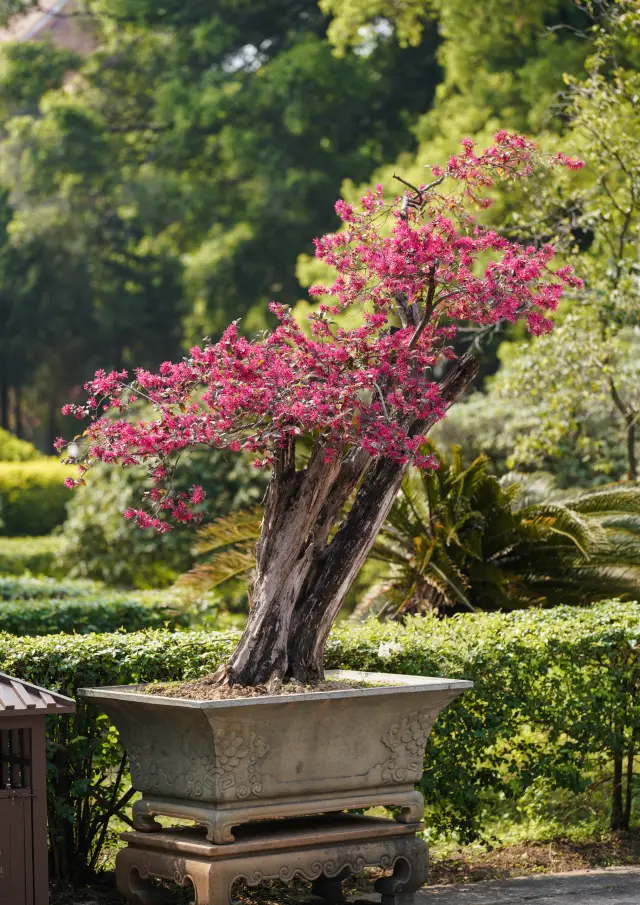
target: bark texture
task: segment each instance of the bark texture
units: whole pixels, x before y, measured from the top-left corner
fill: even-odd
[[[217,678],[233,684],[260,685],[289,676],[308,684],[322,679],[326,640],[351,586],[367,556],[399,490],[408,466],[385,459],[373,459],[361,449],[351,450],[344,458],[327,462],[324,448],[318,443],[305,470],[295,470],[295,443],[292,439],[275,464],[267,496],[260,540],[256,549],[256,571],[247,626],[234,653]],[[469,354],[456,363],[441,383],[441,396],[449,408],[475,378],[479,363]],[[332,538],[331,534],[343,509],[357,488],[353,505]],[[409,427],[413,434],[429,431],[434,422],[416,422]]]

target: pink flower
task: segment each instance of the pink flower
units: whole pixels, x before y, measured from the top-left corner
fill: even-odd
[[[190,489],[189,499],[191,503],[195,505],[203,502],[205,498],[205,493],[202,487],[197,485],[193,485]]]

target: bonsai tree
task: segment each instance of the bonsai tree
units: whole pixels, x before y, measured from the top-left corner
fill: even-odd
[[[139,368],[131,380],[126,372],[99,373],[85,386],[90,396],[85,404],[64,406],[63,413],[91,419],[79,479],[67,481],[68,487],[85,480],[86,469],[99,460],[128,466],[146,462],[155,482],[140,508],[123,513],[143,528],[169,531],[171,522],[194,523],[204,491],[195,485],[188,494],[174,491],[170,483],[182,451],[199,445],[254,453],[257,466],[270,469],[248,621],[235,652],[215,678],[221,683],[255,686],[291,677],[306,684],[322,680],[325,643],[349,588],[369,552],[412,463],[425,470],[436,466],[435,457],[423,449],[428,431],[469,386],[478,370],[471,353],[457,358],[450,345],[458,323],[482,325],[524,318],[535,335],[547,331],[564,287],[578,283],[567,266],[551,270],[552,247],[524,247],[477,223],[471,211],[491,205],[485,193],[498,182],[526,179],[540,166],[580,167],[580,161],[545,155],[528,139],[502,131],[491,147],[479,152],[468,138],[444,168],[433,166],[430,184],[410,187],[389,206],[380,185],[365,194],[358,209],[341,200],[335,206],[344,228],[315,241],[317,257],[338,271],[333,285],[312,287],[311,295],[326,297],[310,317],[310,336],[306,336],[286,306],[270,304],[279,326],[251,342],[232,322],[218,342],[195,347],[180,363],[163,363],[156,374]],[[134,406],[142,399],[156,411],[153,420],[136,419]],[[348,329],[331,319],[358,309],[359,325]],[[304,436],[312,448],[303,466],[296,458],[296,445]]]

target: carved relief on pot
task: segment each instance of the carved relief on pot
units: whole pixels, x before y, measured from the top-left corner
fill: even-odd
[[[143,790],[152,790],[158,788],[160,781],[159,771],[155,763],[153,755],[157,748],[157,742],[153,734],[145,724],[138,722],[123,714],[118,721],[118,727],[125,740],[129,760],[131,777],[134,787]]]
[[[207,726],[203,731],[195,724],[191,724],[182,737],[180,747],[183,754],[189,762],[189,766],[185,775],[185,794],[190,798],[214,798],[216,790],[216,752]]]
[[[193,798],[212,798],[229,800],[244,799],[251,796],[258,797],[263,790],[257,763],[269,753],[269,746],[260,735],[238,722],[213,728],[212,733],[202,734],[190,728],[184,736],[181,747],[191,764],[186,776],[186,794]]]
[[[383,744],[391,751],[391,755],[382,768],[381,778],[384,783],[411,782],[418,782],[422,776],[424,753],[428,738],[435,720],[432,708],[424,708],[408,715],[405,719],[391,726],[388,732],[383,735],[382,740]]]

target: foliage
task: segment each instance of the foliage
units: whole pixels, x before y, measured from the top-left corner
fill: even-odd
[[[476,685],[439,718],[428,747],[425,773],[421,785],[427,801],[427,823],[434,833],[453,832],[465,841],[479,834],[486,795],[504,794],[517,799],[539,777],[546,777],[551,788],[585,788],[593,765],[609,763],[614,752],[627,749],[640,728],[639,697],[633,691],[639,680],[640,606],[614,601],[583,609],[530,610],[509,614],[467,615],[448,620],[410,618],[406,624],[369,622],[361,626],[345,626],[334,632],[327,649],[327,666],[472,679]],[[238,634],[145,632],[140,634],[122,634],[28,638],[0,636],[0,669],[73,696],[79,687],[189,678],[209,673],[230,654]],[[122,752],[109,721],[94,708],[81,703],[75,716],[58,718],[50,724],[50,827],[57,875],[81,872],[86,863],[98,864],[104,815],[120,810],[127,783],[114,787]]]
[[[260,537],[263,512],[261,507],[257,506],[249,509],[238,510],[217,519],[208,525],[199,529],[193,551],[198,560],[195,566],[178,580],[178,587],[208,592],[235,582],[250,583],[255,565],[255,547]]]
[[[482,454],[466,467],[457,446],[449,459],[431,446],[441,465],[432,473],[409,473],[372,552],[372,557],[388,567],[355,610],[360,617],[371,609],[394,616],[431,610],[444,614],[468,610],[508,610],[532,606],[583,605],[600,599],[609,592],[631,599],[640,593],[640,488],[616,484],[574,494],[559,494],[547,476],[507,475],[500,481],[488,472],[488,458]]]
[[[473,5],[466,0],[405,0],[398,2],[383,0],[322,0],[323,7],[335,16],[329,27],[329,37],[341,48],[351,45],[362,47],[374,43],[376,36],[389,32],[408,42],[418,39],[422,28],[431,29],[435,21],[441,38],[438,55],[443,74],[437,88],[435,103],[416,119],[414,129],[418,144],[415,152],[408,148],[400,159],[403,177],[417,184],[423,177],[423,166],[455,150],[455,135],[466,134],[481,142],[498,128],[518,129],[536,136],[551,130],[562,133],[564,126],[562,118],[554,115],[553,102],[565,73],[579,75],[592,46],[592,36],[585,34],[591,21],[586,5],[569,0],[524,0],[516,6],[508,0],[487,0]],[[399,172],[397,162],[376,170],[376,176],[391,192],[394,173]]]
[[[219,343],[193,348],[186,362],[164,364],[157,375],[140,369],[132,382],[125,371],[99,372],[87,386],[89,397],[85,405],[67,404],[62,412],[92,419],[81,477],[97,461],[129,465],[148,461],[156,487],[148,494],[155,516],[140,509],[127,511],[143,528],[168,529],[158,515],[167,510],[179,523],[193,521],[191,506],[205,498],[197,486],[189,493],[169,493],[166,486],[173,476],[177,454],[198,444],[258,454],[268,466],[297,436],[320,434],[315,447],[332,460],[358,446],[371,456],[383,456],[402,464],[411,459],[428,468],[433,462],[418,453],[424,436],[412,426],[440,421],[446,409],[432,371],[441,356],[453,358],[449,345],[459,322],[484,323],[525,320],[534,334],[550,330],[549,312],[555,310],[564,288],[576,284],[569,267],[551,270],[552,247],[526,248],[474,223],[465,202],[482,209],[492,205],[482,194],[498,181],[518,181],[530,177],[536,167],[564,165],[577,170],[582,164],[561,154],[546,159],[527,139],[500,131],[491,147],[477,152],[471,140],[463,140],[461,156],[450,158],[445,169],[433,166],[434,183],[387,208],[379,186],[362,198],[360,212],[341,201],[335,207],[346,229],[317,240],[317,256],[340,274],[331,287],[313,286],[311,294],[332,296],[333,303],[310,315],[312,338],[301,332],[287,307],[271,303],[281,325],[265,338],[249,343],[232,323]],[[333,331],[329,316],[362,305],[367,307],[362,328]],[[150,400],[159,419],[131,422],[122,415],[142,399]],[[394,215],[389,237],[377,222],[384,212]],[[473,273],[484,257],[491,258],[480,276]],[[399,315],[402,327],[390,333],[389,326]],[[443,194],[436,189],[448,178],[451,187]]]
[[[471,5],[465,0],[326,0],[321,0],[321,7],[334,16],[327,34],[342,52],[350,44],[365,51],[385,34],[393,33],[402,45],[419,43],[424,30],[432,28],[435,20],[442,40],[437,54],[443,73],[433,110],[425,112],[418,126],[418,133],[422,141],[443,143],[452,126],[475,133],[489,124],[538,131],[563,73],[580,66],[589,48],[576,32],[587,23],[586,7],[571,0],[526,0],[515,7],[506,0],[489,0]],[[447,121],[450,129],[442,128]]]
[[[587,487],[625,479],[628,472],[624,432],[617,423],[612,423],[610,410],[594,406],[588,420],[581,422],[578,429],[557,436],[557,443],[543,452],[541,443],[535,443],[535,454],[523,461],[522,451],[525,445],[530,453],[533,449],[533,442],[526,439],[536,435],[540,424],[539,407],[545,408],[546,400],[538,398],[535,402],[514,394],[506,398],[498,387],[509,370],[508,364],[498,381],[491,381],[487,392],[475,392],[453,409],[447,418],[436,426],[429,436],[442,448],[460,445],[465,463],[469,464],[480,450],[489,457],[491,470],[500,476],[516,468],[521,471],[540,470],[553,475],[560,488]]]
[[[26,461],[39,458],[40,454],[36,448],[30,443],[19,439],[8,431],[0,428],[0,462],[14,461]]]
[[[16,462],[0,462],[0,532],[8,536],[25,535],[45,535],[64,522],[69,495],[60,480],[70,473],[70,468],[63,469],[57,458],[40,458],[32,461]]]
[[[640,379],[640,329],[624,330],[602,342],[600,327],[593,306],[578,302],[575,310],[564,318],[555,335],[509,350],[508,358],[489,390],[486,404],[506,407],[513,413],[505,442],[512,441],[507,460],[513,465],[525,468],[548,467],[554,470],[566,469],[565,457],[570,451],[577,467],[576,477],[593,481],[602,480],[612,473],[614,477],[635,479],[638,474],[637,467],[636,406],[640,400],[637,389]],[[524,413],[521,403],[523,393],[528,401],[525,406],[529,431],[517,430]],[[622,407],[629,406],[629,418],[621,413],[612,396],[612,387]]]
[[[183,628],[193,624],[196,612],[184,606],[182,601],[174,595],[157,592],[117,593],[97,582],[66,579],[62,580],[28,575],[12,576],[0,575],[0,631],[16,635],[45,635],[59,633],[77,633],[86,634],[91,632],[136,631],[146,628]]]
[[[41,537],[0,537],[0,576],[9,575],[22,575],[27,572],[36,575],[44,575],[59,578],[65,574],[66,570],[60,561],[60,557],[63,541],[58,535],[46,535]]]
[[[52,42],[27,41],[18,43],[5,42],[0,60],[0,97],[2,105],[0,109],[3,123],[13,115],[20,115],[36,109],[41,97],[45,92],[59,88],[68,73],[80,66],[80,59],[77,54],[57,46]]]
[[[575,260],[585,285],[561,316],[555,335],[509,351],[504,370],[497,379],[496,391],[509,400],[528,398],[535,404],[540,418],[528,436],[519,437],[514,458],[529,465],[557,452],[565,438],[577,435],[587,448],[590,442],[588,425],[595,420],[609,419],[624,436],[628,479],[638,479],[637,422],[640,415],[639,379],[640,321],[637,239],[640,226],[640,116],[637,99],[640,88],[640,11],[636,3],[621,1],[612,5],[609,18],[596,33],[594,52],[588,62],[586,78],[567,78],[568,87],[563,106],[572,130],[564,140],[579,148],[586,164],[582,185],[567,186],[562,180],[538,196],[530,211],[515,220],[521,232],[533,232],[527,221],[535,220],[538,234],[556,234],[569,254],[576,252],[576,234],[589,238],[588,249]]]
[[[134,506],[142,493],[151,489],[152,480],[144,469],[116,469],[103,466],[95,471],[87,485],[75,491],[68,505],[68,516],[62,530],[63,544],[61,556],[70,576],[95,578],[116,586],[162,587],[170,584],[192,564],[193,537],[190,532],[179,530],[160,535],[152,530],[141,531],[133,523],[122,519],[122,511]],[[206,494],[205,500],[198,508],[206,522],[232,509],[247,505],[260,497],[264,490],[264,475],[239,456],[232,460],[220,450],[183,453],[174,485],[177,491],[185,492],[195,484],[202,486]]]

